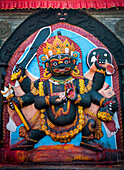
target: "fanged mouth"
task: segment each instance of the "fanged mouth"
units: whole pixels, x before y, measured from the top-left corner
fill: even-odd
[[[62,72],[66,72],[70,70],[70,68],[66,68],[62,69],[54,69],[54,72],[58,73]]]

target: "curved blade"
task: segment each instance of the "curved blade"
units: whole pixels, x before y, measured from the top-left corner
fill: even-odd
[[[17,64],[23,68],[27,69],[28,66],[33,59],[36,55],[37,50],[41,44],[47,40],[51,34],[51,27],[45,27],[41,29],[40,29],[33,41],[29,46],[30,47],[27,47],[26,51],[24,55],[26,56],[22,57],[24,58]]]

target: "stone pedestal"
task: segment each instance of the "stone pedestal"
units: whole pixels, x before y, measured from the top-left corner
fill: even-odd
[[[15,164],[35,164],[33,163],[40,164],[60,164],[58,163],[67,164],[79,164],[77,165],[84,164],[110,164],[119,163],[123,162],[124,158],[124,150],[116,150],[104,149],[103,152],[97,152],[93,151],[80,147],[69,144],[65,144],[65,145],[43,146],[29,151],[24,150],[20,150],[12,151],[8,149],[9,150],[0,150],[0,163]]]

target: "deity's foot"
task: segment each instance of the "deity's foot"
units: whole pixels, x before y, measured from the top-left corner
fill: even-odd
[[[26,134],[25,138],[11,147],[11,150],[29,150],[33,149],[35,144],[41,139],[45,136],[45,133],[37,129],[31,129],[28,134]]]
[[[25,140],[27,139],[24,139],[14,145],[12,145],[11,150],[32,150],[33,149],[35,144],[36,144],[36,142]]]
[[[82,140],[80,144],[80,146],[84,147],[85,148],[90,149],[94,151],[97,151],[102,152],[103,150],[103,148],[95,142],[91,140],[83,140],[85,141]]]

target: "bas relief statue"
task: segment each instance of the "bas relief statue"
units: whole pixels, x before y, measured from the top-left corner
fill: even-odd
[[[10,112],[16,112],[24,125],[19,130],[19,135],[24,138],[11,146],[11,150],[32,150],[37,142],[46,136],[50,136],[53,141],[63,143],[70,143],[80,132],[82,136],[80,146],[95,151],[102,152],[105,147],[100,145],[95,141],[98,140],[104,135],[99,125],[101,121],[106,122],[110,122],[112,119],[114,114],[117,110],[118,106],[116,95],[109,85],[105,85],[105,89],[108,91],[109,97],[107,97],[99,92],[105,84],[105,75],[110,73],[114,74],[113,67],[110,60],[110,54],[107,49],[98,47],[90,51],[87,57],[87,59],[90,68],[88,73],[84,77],[82,70],[81,51],[75,42],[66,36],[60,34],[55,36],[49,37],[46,42],[42,43],[35,54],[38,62],[40,73],[40,78],[33,80],[24,67],[27,63],[25,59],[16,65],[11,75],[11,82],[15,81],[23,92],[22,95],[18,95],[18,92],[13,87],[12,94],[7,97]],[[22,111],[24,107],[33,106],[36,112],[28,122]],[[92,114],[92,110],[97,107],[96,115]],[[29,116],[32,111],[31,109],[26,112]],[[4,91],[3,94],[5,96]]]

